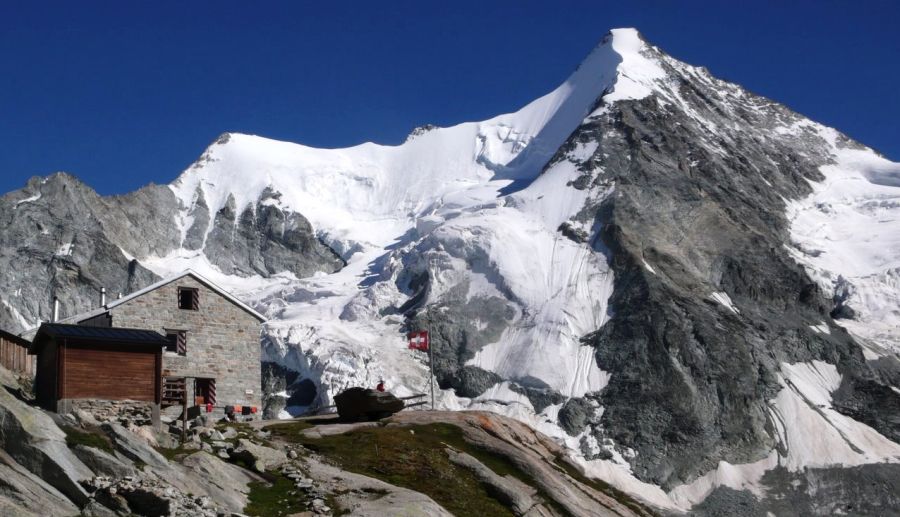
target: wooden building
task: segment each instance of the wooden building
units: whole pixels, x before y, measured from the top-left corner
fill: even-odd
[[[5,331],[0,330],[0,365],[13,372],[22,375],[33,377],[35,372],[35,357],[27,353],[32,343],[21,337]]]
[[[63,413],[71,411],[73,402],[81,400],[128,400],[149,403],[153,408],[154,421],[157,422],[161,394],[162,352],[168,342],[162,334],[147,330],[124,328],[109,328],[53,323],[45,323],[37,330],[30,352],[37,356],[35,390],[38,403],[46,409]]]

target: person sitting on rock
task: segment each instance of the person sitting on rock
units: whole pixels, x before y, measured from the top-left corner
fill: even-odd
[[[379,382],[376,387],[376,390],[380,392],[384,392],[385,390],[385,384],[383,379],[380,379]]]

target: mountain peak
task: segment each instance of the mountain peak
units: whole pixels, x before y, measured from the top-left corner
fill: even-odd
[[[594,88],[597,96],[604,92],[603,100],[607,102],[629,99],[641,99],[651,94],[654,88],[654,83],[667,75],[658,61],[648,53],[651,48],[641,34],[635,28],[618,28],[610,30],[567,80],[566,84],[576,84],[587,83],[590,88]],[[596,83],[601,77],[608,82],[600,91],[595,90],[601,85]],[[606,79],[613,73],[612,80]]]
[[[604,38],[603,42],[615,40],[616,42],[621,43],[633,44],[636,42],[642,44],[646,43],[643,37],[637,29],[632,27],[623,27],[621,28],[615,28],[610,30]]]

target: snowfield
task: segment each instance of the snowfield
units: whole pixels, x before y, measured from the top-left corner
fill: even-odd
[[[813,185],[814,191],[808,198],[789,203],[788,214],[791,219],[792,255],[827,292],[845,298],[845,303],[856,312],[856,318],[837,320],[862,343],[868,359],[900,353],[900,163],[890,162],[869,149],[851,149],[838,145],[836,131],[814,124],[815,129],[828,141],[832,143],[834,163],[820,168],[826,179]]]

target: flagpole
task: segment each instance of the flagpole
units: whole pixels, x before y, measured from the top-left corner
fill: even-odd
[[[436,410],[435,409],[434,377],[433,350],[433,345],[430,338],[430,335],[426,334],[428,337],[426,342],[428,346],[429,352],[430,374],[431,401],[432,411]]]

